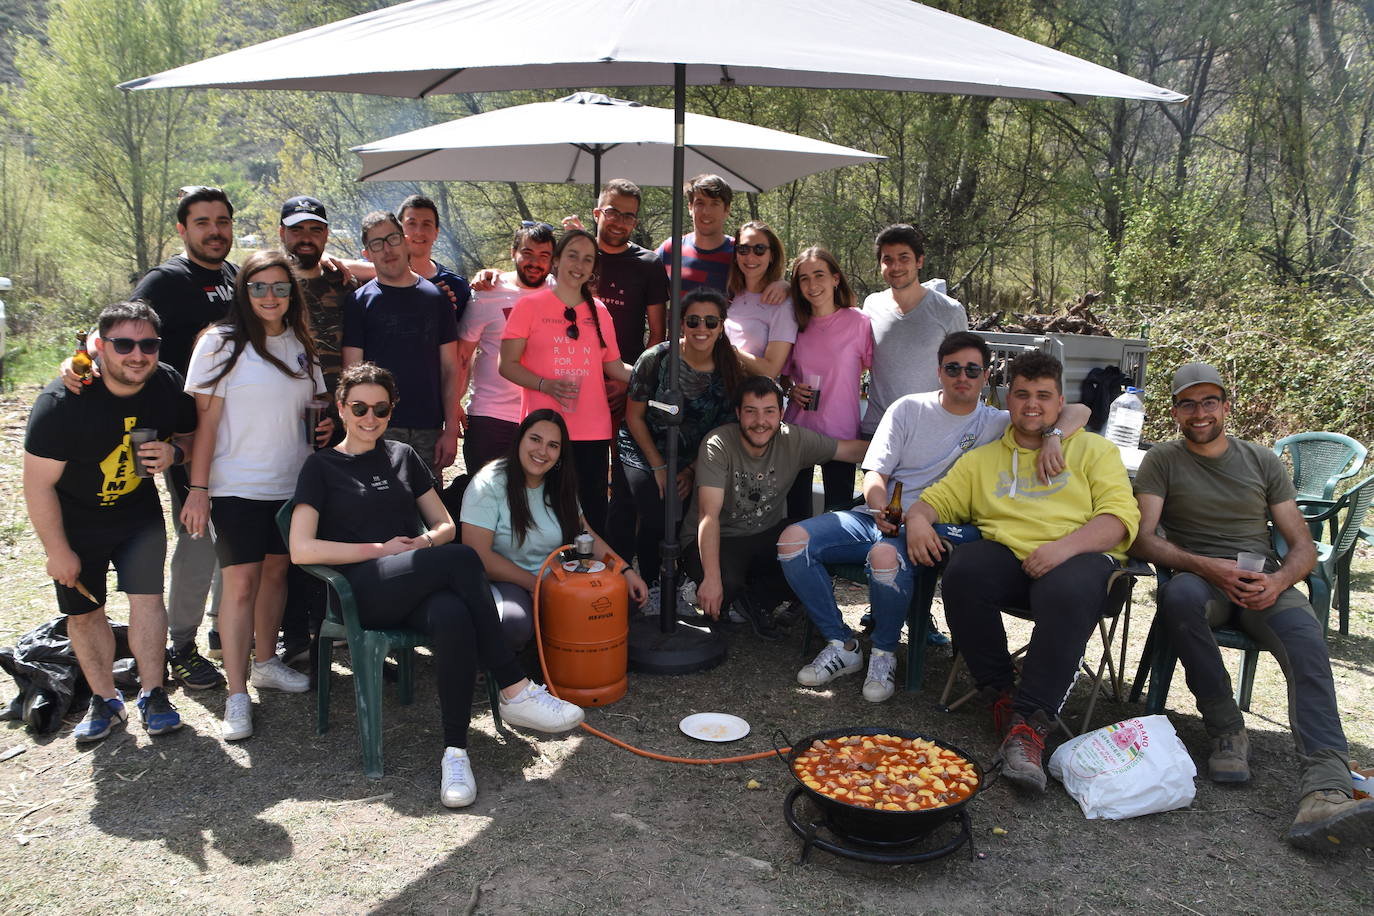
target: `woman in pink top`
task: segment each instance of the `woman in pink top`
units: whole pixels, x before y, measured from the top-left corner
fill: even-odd
[[[791,267],[792,296],[799,333],[784,372],[784,389],[789,391],[789,404],[784,420],[840,440],[857,438],[860,424],[860,386],[863,369],[871,367],[874,343],[869,317],[854,306],[854,295],[836,259],[823,247],[810,247],[797,256]],[[855,464],[833,460],[822,465],[825,509],[849,507],[854,491]],[[813,467],[800,471],[788,498],[789,515],[794,518],[811,517]]]
[[[607,501],[607,480],[612,429],[605,382],[607,376],[627,384],[631,370],[620,359],[610,313],[591,293],[597,274],[599,251],[592,233],[575,229],[566,231],[553,252],[554,287],[527,295],[514,305],[502,336],[499,367],[501,375],[522,388],[521,416],[541,408],[554,409],[564,416],[571,440],[568,452],[576,467],[583,513],[593,530],[604,529]]]
[[[797,328],[791,299],[772,306],[763,302],[764,291],[781,278],[785,256],[781,241],[769,226],[759,221],[748,221],[740,227],[727,283],[731,299],[724,331],[737,352],[741,363],[749,374],[777,378],[784,369],[796,338]]]

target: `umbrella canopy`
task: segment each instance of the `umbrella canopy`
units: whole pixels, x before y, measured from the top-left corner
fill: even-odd
[[[124,88],[201,87],[327,90],[421,98],[432,94],[575,86],[672,85],[675,64],[686,64],[686,83],[917,91],[1047,99],[1104,96],[1167,102],[1183,96],[1010,34],[906,0],[788,0],[782,2],[723,0],[414,0],[121,84]]]
[[[351,148],[362,160],[361,180],[441,180],[561,182],[600,185],[601,173],[631,179],[640,185],[665,186],[672,184],[674,111],[582,91],[557,101],[522,105],[458,119]],[[720,173],[736,191],[764,191],[818,171],[887,158],[882,156],[748,124],[688,113],[686,117],[685,170],[691,173]]]

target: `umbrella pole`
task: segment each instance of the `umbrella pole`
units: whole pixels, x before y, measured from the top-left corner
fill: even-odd
[[[638,672],[665,674],[684,674],[715,667],[725,660],[728,645],[717,631],[699,629],[676,619],[676,569],[681,550],[678,536],[679,508],[675,486],[675,473],[678,457],[678,437],[672,427],[681,422],[680,363],[680,303],[682,280],[681,252],[684,223],[683,201],[686,70],[685,64],[676,64],[674,90],[675,134],[673,155],[671,288],[668,315],[669,400],[678,407],[677,413],[664,417],[670,424],[665,457],[669,472],[664,503],[664,538],[661,543],[660,604],[657,626],[653,626],[652,618],[635,614],[628,640],[629,667]]]

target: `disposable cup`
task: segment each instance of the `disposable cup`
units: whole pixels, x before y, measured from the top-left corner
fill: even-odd
[[[316,429],[327,413],[329,401],[325,399],[312,399],[306,403],[303,415],[303,425],[306,444],[312,448],[317,447]]]
[[[1242,551],[1237,554],[1237,565],[1240,570],[1248,572],[1263,572],[1267,558],[1263,555],[1255,553]]]
[[[811,399],[804,409],[807,411],[819,411],[821,396],[821,374],[805,374],[803,377],[803,383],[812,390]]]
[[[153,428],[135,428],[129,431],[130,448],[133,458],[135,476],[151,478],[152,474],[146,467],[143,459],[139,453],[139,447],[145,443],[157,440],[157,430]]]

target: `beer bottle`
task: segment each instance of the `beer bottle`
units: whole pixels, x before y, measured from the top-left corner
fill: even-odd
[[[87,349],[87,334],[79,332],[76,336],[77,340],[77,348],[72,358],[72,371],[79,376],[83,385],[90,385],[93,380],[93,361]]]
[[[902,501],[903,485],[901,481],[895,481],[893,488],[893,495],[884,512],[885,519],[891,524],[900,526],[903,520]]]

